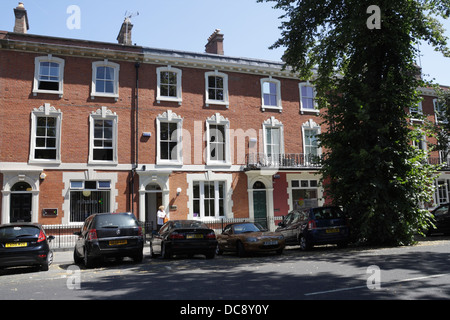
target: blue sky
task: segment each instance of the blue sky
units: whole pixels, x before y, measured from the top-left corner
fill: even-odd
[[[204,47],[210,34],[218,27],[224,35],[224,50],[226,55],[279,61],[283,53],[283,48],[272,50],[268,49],[280,36],[281,32],[278,28],[280,24],[279,16],[284,12],[272,8],[273,3],[256,3],[257,0],[108,0],[23,0],[28,15],[30,26],[29,33],[43,35],[108,42],[116,43],[116,38],[126,12],[140,13],[132,18],[133,28],[132,41],[138,45],[150,47],[198,52],[204,52]],[[426,79],[435,78],[435,82],[450,86],[450,58],[444,58],[440,53],[436,53],[424,43],[421,47],[421,63]],[[0,0],[0,30],[12,31],[14,26],[14,17],[13,8],[18,5],[19,0]],[[80,21],[79,28],[71,29],[67,28],[67,21],[73,15],[67,10],[72,4],[80,8]],[[446,34],[450,39],[450,20],[444,23]]]

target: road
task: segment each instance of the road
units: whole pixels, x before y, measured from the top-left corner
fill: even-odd
[[[319,247],[309,252],[302,252],[296,247],[288,247],[282,255],[261,255],[242,258],[227,254],[208,261],[201,256],[190,259],[182,257],[168,260],[151,259],[146,247],[144,263],[138,264],[126,259],[121,262],[111,261],[93,269],[85,269],[72,264],[72,252],[55,252],[55,262],[48,272],[37,272],[32,269],[21,268],[3,270],[0,277],[0,299],[24,300],[35,299],[51,300],[68,299],[104,299],[199,300],[232,301],[253,300],[257,301],[278,300],[359,299],[368,300],[405,299],[450,299],[450,238],[438,238],[433,241],[424,241],[415,246],[377,249]]]

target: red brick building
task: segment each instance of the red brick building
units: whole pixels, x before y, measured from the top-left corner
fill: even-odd
[[[294,208],[311,205],[320,205],[325,202],[319,181],[317,160],[321,153],[316,136],[325,129],[320,124],[319,112],[315,107],[313,87],[283,68],[281,62],[231,57],[224,54],[223,36],[218,29],[209,37],[203,53],[157,49],[131,45],[132,24],[126,20],[120,29],[117,44],[42,36],[29,34],[26,10],[20,5],[15,9],[16,21],[14,32],[0,31],[0,189],[1,223],[24,220],[50,224],[79,224],[90,214],[103,211],[133,211],[141,221],[155,223],[157,208],[163,204],[172,219],[183,218],[208,220],[238,218],[267,219],[272,229],[276,219]],[[420,109],[434,117],[434,93],[426,91]],[[440,179],[450,182],[450,173],[444,172]]]

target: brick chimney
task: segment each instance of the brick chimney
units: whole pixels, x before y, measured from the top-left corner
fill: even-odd
[[[223,46],[224,35],[220,33],[220,29],[216,29],[212,35],[208,38],[208,42],[205,46],[205,52],[215,54],[224,55],[224,51]]]
[[[26,33],[29,28],[29,24],[27,15],[27,11],[25,10],[24,5],[21,1],[18,5],[15,9],[14,7],[15,21],[14,32],[19,33]]]
[[[130,45],[132,45],[132,42],[131,31],[133,27],[133,26],[131,23],[129,18],[127,16],[124,21],[122,25],[118,35],[117,38],[119,44]]]

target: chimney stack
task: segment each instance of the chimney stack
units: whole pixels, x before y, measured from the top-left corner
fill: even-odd
[[[19,33],[26,33],[29,28],[29,24],[27,15],[27,11],[25,10],[24,5],[21,1],[18,5],[15,9],[14,7],[15,21],[14,32]]]
[[[220,29],[216,29],[212,35],[208,38],[208,42],[205,46],[205,52],[215,54],[224,55],[224,51],[223,46],[224,35],[220,33]]]
[[[132,45],[131,31],[133,27],[133,26],[131,23],[129,18],[127,16],[124,21],[122,25],[118,35],[117,38],[119,44],[128,45]]]

